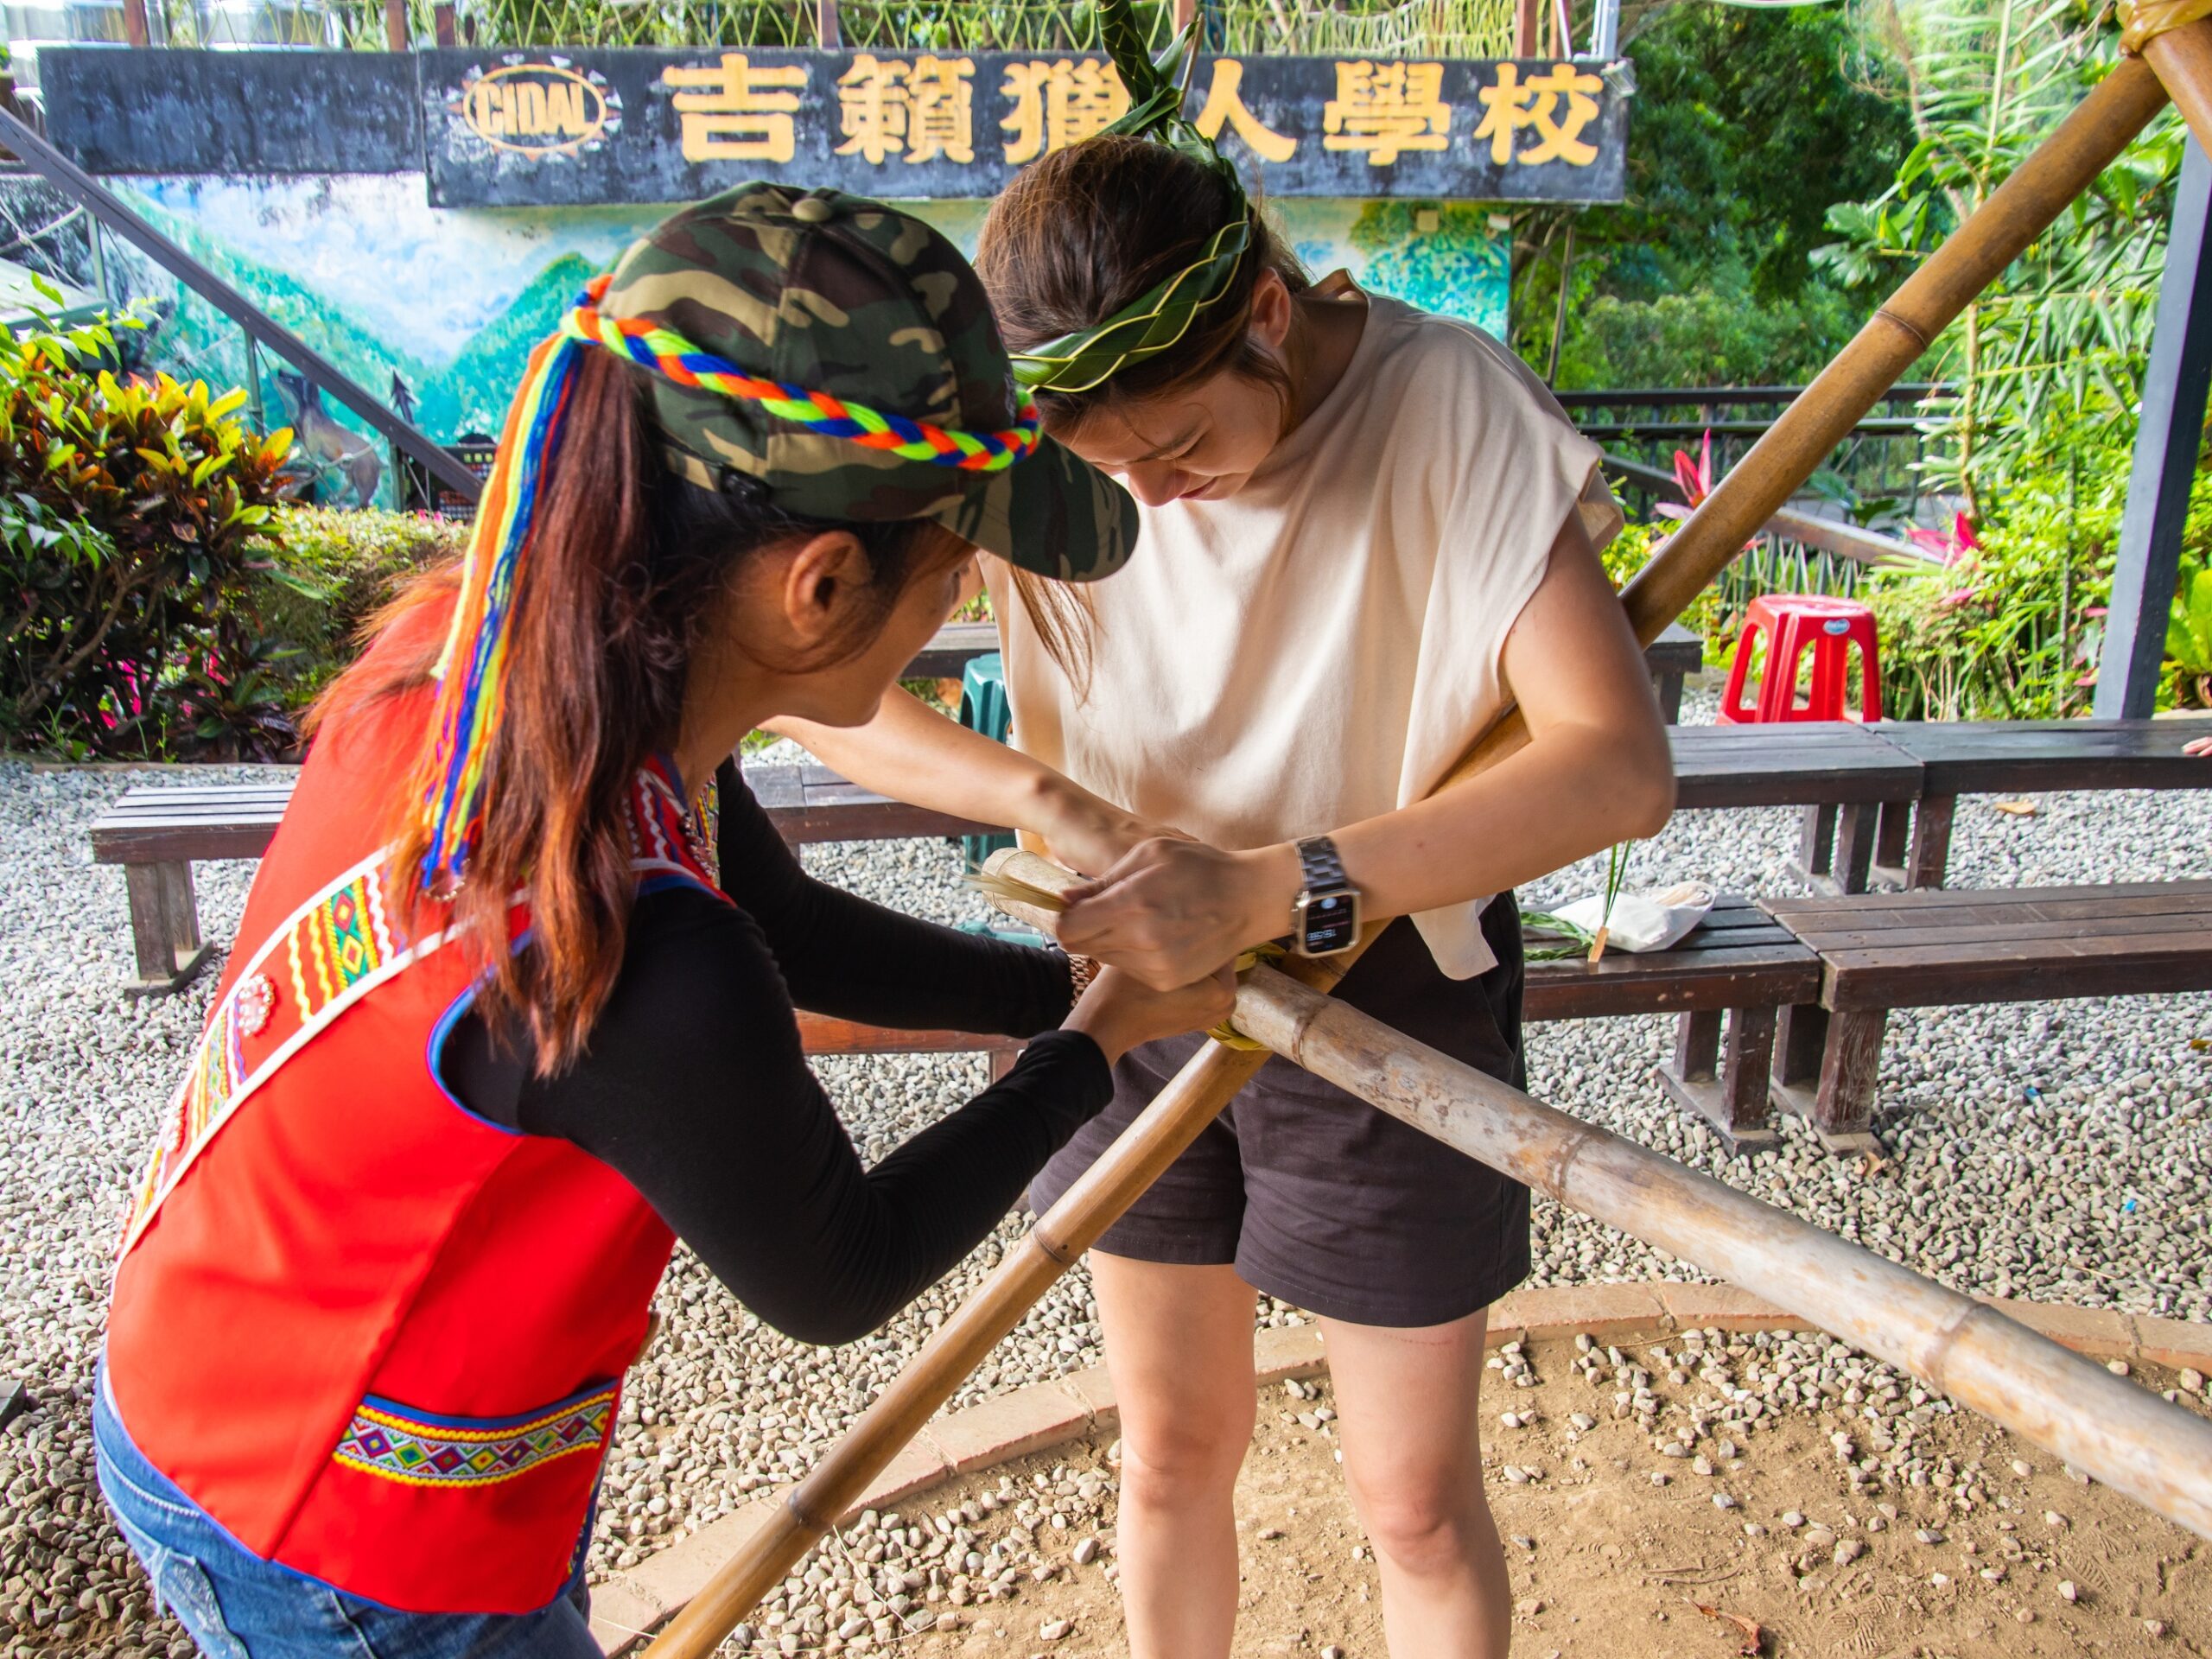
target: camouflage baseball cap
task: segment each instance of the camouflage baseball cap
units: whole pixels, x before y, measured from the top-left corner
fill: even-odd
[[[839,193],[753,181],[686,208],[663,222],[624,253],[598,306],[605,316],[654,323],[748,374],[867,409],[966,433],[1000,434],[1016,425],[1018,401],[1010,363],[980,282],[957,247],[926,224],[891,207]],[[1104,577],[1125,563],[1138,534],[1135,505],[1122,486],[1046,436],[1029,455],[995,471],[968,471],[874,448],[774,412],[762,403],[685,385],[658,373],[649,378],[652,404],[675,470],[709,487],[721,487],[730,470],[759,480],[779,506],[809,517],[861,522],[926,518],[1024,569],[1070,582]]]

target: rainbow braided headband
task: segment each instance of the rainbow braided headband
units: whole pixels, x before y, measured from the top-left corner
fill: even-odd
[[[431,782],[425,802],[430,831],[422,877],[428,891],[450,893],[461,881],[480,823],[485,766],[503,710],[512,617],[518,579],[536,526],[538,494],[560,446],[574,369],[587,346],[601,346],[677,384],[758,405],[774,418],[906,460],[976,473],[999,472],[1036,452],[1042,425],[1033,401],[1024,390],[1012,429],[982,434],[944,428],[754,375],[655,323],[604,315],[598,308],[610,279],[594,278],[553,336],[536,347],[510,412],[468,544],[458,600],[438,669],[439,689],[432,715]]]
[[[1101,40],[1132,98],[1129,110],[1102,132],[1148,137],[1170,146],[1215,171],[1228,186],[1231,215],[1200,250],[1195,260],[1101,322],[1011,355],[1017,385],[1037,391],[1075,394],[1093,391],[1121,370],[1167,351],[1182,340],[1198,315],[1225,296],[1251,245],[1253,228],[1250,205],[1234,166],[1181,113],[1196,56],[1197,16],[1155,60],[1145,50],[1144,34],[1128,0],[1102,0],[1099,10]]]

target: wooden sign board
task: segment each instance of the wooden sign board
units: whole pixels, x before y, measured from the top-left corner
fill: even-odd
[[[900,54],[705,48],[694,49],[431,50],[411,54],[59,50],[42,54],[51,136],[92,170],[113,173],[424,171],[431,203],[452,207],[687,201],[756,177],[831,187],[882,199],[993,197],[1030,159],[1096,133],[1127,108],[1127,92],[1103,57],[1077,54]],[[1556,60],[1391,60],[1211,56],[1198,62],[1185,111],[1271,196],[1580,201],[1621,199],[1631,77],[1627,64]]]

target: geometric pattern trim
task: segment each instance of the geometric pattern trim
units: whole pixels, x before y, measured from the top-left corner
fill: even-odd
[[[477,1487],[511,1480],[539,1465],[576,1453],[595,1452],[605,1443],[616,1406],[617,1386],[613,1383],[519,1422],[442,1420],[380,1400],[366,1399],[358,1407],[333,1456],[338,1463],[359,1471],[406,1484],[429,1487]]]
[[[447,942],[442,930],[411,943],[397,935],[387,901],[384,873],[389,849],[378,849],[300,907],[254,954],[213,1012],[131,1198],[118,1255],[119,1260],[144,1232],[164,1198],[226,1122],[279,1066],[363,996]],[[631,781],[627,833],[634,874],[641,886],[666,873],[685,874],[721,897],[711,873],[714,849],[712,785],[696,804],[683,800],[671,764],[656,755]]]
[[[254,955],[213,1009],[130,1202],[118,1255],[128,1251],[185,1171],[238,1107],[287,1058],[370,990],[444,941],[435,933],[410,949],[395,937],[385,905],[381,850],[346,873],[298,910]],[[271,971],[281,951],[289,968],[289,996]]]
[[[301,1008],[308,1019],[351,987],[375,973],[392,957],[394,950],[385,906],[381,871],[365,871],[327,893],[293,924],[287,935],[287,950],[292,986]]]
[[[716,823],[718,817],[717,785],[711,776],[696,802],[687,804],[677,785],[672,762],[656,754],[635,774],[631,785],[630,844],[634,869],[641,873],[685,874],[712,891],[718,891]]]

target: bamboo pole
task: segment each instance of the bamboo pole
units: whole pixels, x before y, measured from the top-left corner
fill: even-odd
[[[1746,1288],[1889,1362],[2202,1536],[2212,1539],[2212,1425],[1975,1301],[1639,1145],[1570,1116],[1263,966],[1251,971],[1240,988],[1236,1020],[1238,1030],[1388,1114],[1576,1209]]]
[[[2201,147],[2212,155],[2212,34],[2202,22],[2160,35],[2144,43],[2141,54],[2160,80]]]
[[[2166,101],[2156,75],[2139,60],[2125,60],[2038,149],[1906,282],[1663,546],[1622,596],[1641,644],[1648,644],[1694,600],[1950,321],[2113,160]],[[1063,1269],[1119,1215],[1254,1076],[1267,1057],[1207,1042],[1140,1117],[1043,1218],[1023,1243],[789,1498],[786,1515],[748,1541],[650,1646],[645,1659],[705,1659],[729,1627],[782,1577]],[[1471,747],[1440,788],[1485,770],[1526,741],[1518,715],[1508,714]],[[1319,992],[1332,989],[1359,951],[1289,966],[1297,978]],[[2175,32],[2212,37],[2212,22]]]

